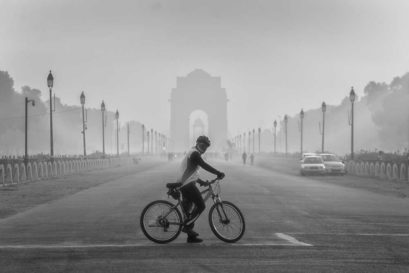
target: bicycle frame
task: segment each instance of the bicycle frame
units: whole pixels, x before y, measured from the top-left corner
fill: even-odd
[[[205,195],[203,199],[205,204],[210,197],[213,199],[214,204],[218,203],[222,203],[222,201],[219,195],[214,192],[212,185],[214,183],[208,184],[208,188],[200,192],[203,195],[201,196]],[[182,212],[182,216],[183,220],[182,223],[174,223],[176,224],[183,225],[183,223],[185,219],[185,215],[187,215],[187,213],[181,204],[182,200],[181,194],[178,199],[178,201],[169,211],[169,212],[162,216],[165,218],[174,210],[178,209],[178,207],[180,207],[183,213]],[[223,206],[221,206],[224,217],[225,220],[222,221],[229,221],[225,212]],[[222,215],[218,207],[216,208],[220,218],[223,219]],[[219,185],[219,181],[214,180],[217,185],[218,187]],[[180,188],[176,190],[180,191]]]

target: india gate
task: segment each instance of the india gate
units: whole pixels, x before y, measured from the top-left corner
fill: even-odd
[[[227,103],[228,101],[225,89],[221,87],[221,78],[212,76],[203,70],[197,69],[188,74],[186,77],[177,77],[176,88],[172,89],[170,101],[171,106],[170,127],[170,151],[175,152],[183,152],[194,146],[197,136],[202,135],[207,135],[211,139],[212,145],[209,150],[212,151],[223,151],[227,146]]]

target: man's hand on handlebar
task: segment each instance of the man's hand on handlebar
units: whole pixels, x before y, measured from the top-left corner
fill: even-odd
[[[225,177],[225,174],[222,172],[221,171],[217,177],[217,179],[221,180],[222,179]]]
[[[198,179],[197,182],[200,186],[207,186],[211,183],[208,181],[204,181],[200,179]]]
[[[224,173],[220,173],[217,177],[217,178],[210,181],[204,181],[200,179],[197,180],[197,183],[201,186],[210,186],[208,185],[212,184],[218,180],[224,179],[225,175]]]

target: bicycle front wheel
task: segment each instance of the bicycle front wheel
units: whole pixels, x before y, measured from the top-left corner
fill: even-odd
[[[245,221],[243,216],[241,212],[233,203],[227,201],[223,201],[219,203],[216,203],[210,208],[209,213],[209,221],[212,232],[221,240],[230,243],[234,243],[241,239],[245,231]]]
[[[142,212],[140,218],[140,225],[143,232],[146,237],[153,242],[162,244],[170,242],[177,238],[181,231],[182,225],[182,218],[181,214],[177,208],[174,208],[173,204],[167,201],[163,200],[158,200],[152,202],[145,207]]]

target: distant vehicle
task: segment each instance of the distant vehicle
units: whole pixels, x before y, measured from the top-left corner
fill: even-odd
[[[346,169],[345,165],[339,157],[338,157],[334,154],[324,153],[326,154],[320,154],[320,155],[324,162],[326,170],[328,174],[338,174],[345,175],[346,173]]]
[[[317,154],[316,153],[306,152],[302,154],[302,159],[304,159],[306,157],[313,156],[317,156]]]
[[[315,156],[307,156],[302,160],[301,161],[301,165],[300,174],[303,175],[307,175],[312,174],[310,175],[316,174],[320,175],[326,173],[326,171],[323,159],[322,160],[321,156]]]

